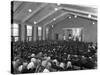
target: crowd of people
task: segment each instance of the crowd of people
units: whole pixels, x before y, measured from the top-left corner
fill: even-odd
[[[35,42],[13,42],[11,43],[12,47],[12,51],[11,66],[12,72],[13,74],[28,73],[32,73],[47,72],[51,72],[64,71],[81,70],[92,69],[96,69],[97,67],[97,45],[96,43],[88,42],[71,41],[37,41]]]

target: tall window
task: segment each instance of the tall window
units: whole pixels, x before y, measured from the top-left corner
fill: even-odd
[[[41,40],[42,32],[42,27],[38,27],[38,34],[39,40]]]
[[[19,29],[18,31],[19,27],[18,24],[12,24],[11,29],[12,29],[11,34],[13,41],[16,41],[14,42],[18,41],[19,37]]]
[[[49,30],[50,29],[46,27],[46,39],[48,39]]]
[[[27,41],[31,41],[32,39],[32,26],[27,25]]]

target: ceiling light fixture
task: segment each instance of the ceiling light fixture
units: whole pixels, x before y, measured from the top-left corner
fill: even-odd
[[[94,24],[95,24],[95,22],[91,23]]]
[[[39,30],[43,29],[39,26],[38,29]]]
[[[38,22],[34,21],[34,25],[35,24]]]
[[[58,3],[57,3],[58,6],[62,4]]]
[[[52,26],[53,28],[53,25]]]
[[[71,16],[68,18],[71,19]]]
[[[89,13],[88,18],[91,18],[91,14],[90,15]]]
[[[54,22],[56,19],[57,18],[53,18]]]
[[[73,16],[76,18],[77,18],[77,15]]]
[[[32,9],[27,10],[30,12],[32,12]]]
[[[55,11],[59,10],[57,9],[59,8],[54,8]]]

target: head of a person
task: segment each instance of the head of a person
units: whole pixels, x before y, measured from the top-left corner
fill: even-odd
[[[68,59],[70,56],[70,54],[68,54]]]
[[[31,58],[31,62],[32,62],[36,63],[36,59],[35,58]]]
[[[85,59],[85,56],[82,56],[82,59]]]
[[[60,65],[59,64],[58,60],[56,59],[55,58],[52,62],[56,63],[56,66]]]
[[[46,68],[50,69],[48,68],[50,68],[52,64],[49,62],[48,61]]]
[[[40,57],[44,54],[41,52],[39,52],[38,55]]]
[[[66,67],[65,66],[65,65],[62,61],[59,66],[62,68]]]
[[[46,67],[43,71],[45,73],[50,72]]]
[[[51,58],[52,57],[47,57],[47,60],[50,60]]]
[[[68,61],[67,63],[67,67],[72,67],[72,65],[71,61]]]
[[[30,62],[27,66],[28,71],[29,69],[33,69],[34,67],[34,63],[32,62]]]
[[[27,66],[29,64],[27,62],[23,62],[23,66]]]
[[[32,52],[31,57],[34,57],[36,55],[33,53]]]
[[[21,72],[22,72],[23,68],[23,65],[21,65],[18,67],[18,71]]]
[[[90,59],[92,59],[91,55],[89,58]]]

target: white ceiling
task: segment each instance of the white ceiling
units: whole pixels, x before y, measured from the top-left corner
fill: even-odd
[[[48,25],[56,23],[70,16],[75,15],[80,16],[84,18],[84,17],[88,19],[88,18],[93,20],[97,20],[97,8],[95,8],[83,6],[74,5],[64,4],[57,5],[56,3],[48,3],[32,2],[26,2],[18,1],[14,1],[13,4],[13,22],[16,23],[20,24],[21,23],[29,24],[30,25],[34,25],[34,22],[38,23],[36,24],[40,26],[44,25]],[[89,13],[91,16],[92,17],[88,17]],[[57,19],[54,19],[55,18]]]

